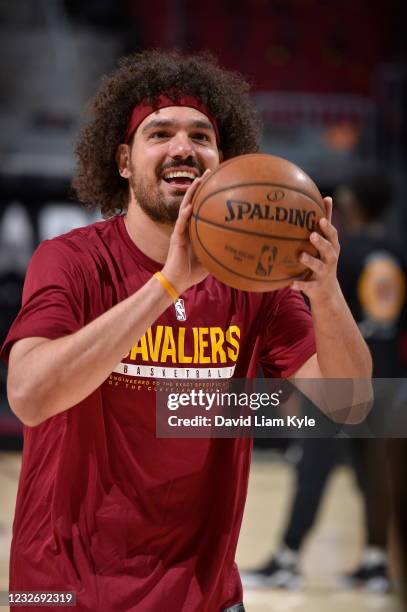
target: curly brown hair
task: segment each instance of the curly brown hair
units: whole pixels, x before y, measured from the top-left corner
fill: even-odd
[[[126,209],[128,196],[128,182],[119,175],[115,158],[118,145],[123,143],[127,124],[134,106],[144,100],[152,105],[161,94],[171,92],[175,99],[179,96],[190,95],[197,97],[208,109],[217,122],[220,136],[220,146],[224,159],[257,151],[260,134],[260,122],[249,96],[249,85],[239,74],[227,71],[219,67],[215,58],[208,54],[184,56],[177,52],[165,52],[154,50],[133,54],[120,60],[118,69],[110,75],[104,77],[100,88],[90,104],[91,119],[81,130],[76,147],[77,165],[72,184],[80,201],[89,208],[100,207],[103,216],[108,217]]]

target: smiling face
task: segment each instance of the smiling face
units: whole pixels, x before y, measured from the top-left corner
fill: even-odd
[[[131,145],[119,145],[118,158],[120,174],[129,180],[131,195],[148,216],[155,221],[168,224],[175,224],[181,202],[188,188],[197,177],[201,176],[207,168],[214,170],[219,164],[220,154],[217,146],[215,131],[209,119],[201,112],[193,108],[173,106],[161,109],[145,118],[137,128]]]

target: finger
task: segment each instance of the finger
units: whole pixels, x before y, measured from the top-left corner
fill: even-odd
[[[317,249],[322,260],[328,263],[332,263],[337,259],[337,254],[334,245],[329,241],[324,238],[319,234],[317,232],[313,232],[310,236],[310,241]]]
[[[322,274],[326,267],[325,263],[319,259],[314,257],[308,253],[304,252],[300,254],[300,262],[313,272],[318,275]]]
[[[193,182],[186,192],[180,206],[180,210],[184,208],[190,204],[200,184],[202,183],[203,179],[207,177],[211,170],[207,169],[202,175],[202,176],[194,180]]]
[[[190,217],[192,213],[192,207],[193,209],[191,202],[185,206],[182,210],[180,209],[177,221],[174,228],[174,232],[178,234],[183,234],[185,231]]]
[[[186,228],[188,220],[192,213],[192,201],[193,197],[203,178],[207,176],[210,171],[211,170],[207,169],[202,176],[194,180],[193,182],[186,192],[182,201],[180,207],[177,220],[174,229],[174,233],[179,234],[183,234]],[[187,211],[186,213],[183,211]]]
[[[319,225],[323,234],[335,248],[335,249],[339,250],[339,246],[338,233],[335,227],[326,219],[322,218],[319,222]]]
[[[331,222],[332,216],[333,205],[333,201],[331,197],[326,197],[324,198],[323,198],[325,206],[326,214],[326,216],[329,222]]]

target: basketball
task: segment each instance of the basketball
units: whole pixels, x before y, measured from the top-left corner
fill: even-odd
[[[282,158],[264,154],[249,154],[236,157],[223,163],[202,182],[193,198],[193,211],[190,224],[190,235],[194,251],[202,264],[214,277],[229,286],[246,291],[261,292],[269,291],[290,285],[296,279],[305,279],[311,272],[299,262],[299,255],[304,251],[318,257],[317,251],[309,241],[310,232],[319,230],[318,222],[325,214],[325,206],[318,188],[308,175],[297,166]]]

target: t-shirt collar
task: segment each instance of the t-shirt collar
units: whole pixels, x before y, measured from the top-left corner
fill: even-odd
[[[145,268],[153,272],[155,272],[162,269],[163,264],[152,259],[142,252],[136,245],[131,238],[129,234],[125,225],[124,219],[124,215],[119,215],[117,219],[118,230],[123,241],[130,250],[136,257],[138,261],[141,261]]]

